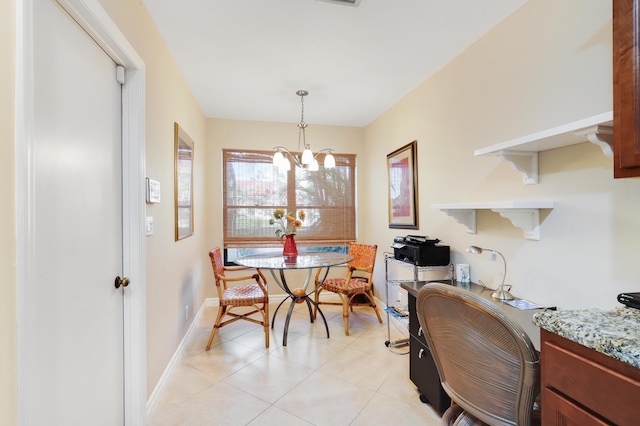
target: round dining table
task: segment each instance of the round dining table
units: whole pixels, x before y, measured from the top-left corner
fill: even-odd
[[[285,291],[288,296],[277,307],[272,317],[271,328],[274,328],[276,314],[285,301],[289,300],[290,304],[286,318],[283,336],[283,346],[287,345],[288,330],[291,316],[296,303],[306,302],[310,317],[310,323],[314,322],[312,306],[316,308],[324,323],[328,339],[330,335],[326,318],[311,296],[319,289],[326,278],[331,267],[346,264],[354,259],[347,254],[332,252],[302,252],[292,256],[285,256],[281,253],[269,253],[243,256],[234,260],[236,264],[252,268],[270,271],[272,276],[280,288]],[[285,272],[290,270],[307,270],[306,279],[301,286],[296,285],[294,289],[287,281]],[[321,269],[319,283],[310,286],[314,270]]]

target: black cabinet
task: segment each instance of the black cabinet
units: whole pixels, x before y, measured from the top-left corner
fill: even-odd
[[[436,366],[421,329],[416,312],[416,296],[409,293],[408,297],[409,315],[410,349],[410,379],[416,386],[421,394],[421,400],[430,404],[435,410],[441,414],[450,406],[451,400],[442,387],[440,381]]]

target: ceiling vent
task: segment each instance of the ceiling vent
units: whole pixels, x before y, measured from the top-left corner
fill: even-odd
[[[315,0],[317,1],[342,5],[349,6],[358,7],[360,4],[361,0]]]

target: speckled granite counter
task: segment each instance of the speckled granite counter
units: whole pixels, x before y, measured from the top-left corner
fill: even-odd
[[[551,311],[536,313],[533,318],[534,324],[546,330],[599,352],[629,364],[640,369],[640,310],[622,307],[614,308],[596,308],[579,310]]]

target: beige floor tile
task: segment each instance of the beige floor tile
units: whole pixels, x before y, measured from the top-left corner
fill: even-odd
[[[314,371],[303,366],[275,357],[264,357],[238,371],[225,379],[224,382],[234,386],[254,396],[270,403],[274,403],[310,376]]]
[[[188,425],[192,426],[207,425],[246,425],[269,408],[269,404],[263,401],[222,382],[218,382],[210,387],[180,404],[173,406],[167,410],[157,413],[150,422],[150,426],[167,426]]]
[[[346,346],[330,339],[314,337],[307,335],[302,335],[294,340],[289,341],[287,345],[270,352],[270,356],[274,356],[315,370],[330,360],[339,352],[343,350]]]
[[[269,353],[282,346],[284,330],[280,327],[276,327],[273,329],[269,328],[269,348],[265,348],[265,336],[262,328],[258,327],[251,331],[243,334],[233,339],[233,342],[241,344],[251,348],[265,353]],[[288,336],[288,342],[300,336],[300,333],[289,331]]]
[[[199,353],[195,355],[183,357],[183,362],[188,365],[219,380],[221,380],[253,362],[266,355],[263,352],[255,350],[240,344],[228,341],[224,341],[216,346],[212,346],[210,350]]]
[[[309,426],[313,424],[299,418],[276,407],[272,406],[253,420],[252,422],[247,425],[252,426],[284,426],[282,425],[291,426]]]
[[[408,426],[420,425],[437,426],[441,424],[441,420],[438,414],[433,411],[429,405],[418,406],[382,395],[376,394],[363,409],[355,420],[351,425],[356,426],[383,425]]]
[[[398,370],[398,367],[389,362],[389,355],[382,353],[361,351],[350,346],[338,353],[329,361],[319,368],[318,372],[337,378],[346,382],[360,386],[372,391],[377,391],[388,376]]]
[[[366,405],[375,393],[369,390],[320,373],[314,373],[291,392],[287,394],[275,404],[275,406],[319,426],[326,425],[332,426],[349,425]]]
[[[206,389],[218,381],[214,378],[186,364],[179,364],[175,369],[166,385],[158,406],[160,410],[180,403]]]
[[[188,356],[197,354],[202,352],[206,350],[206,346],[210,335],[211,330],[202,328],[194,328],[191,333],[190,339],[185,345],[185,349],[184,354]],[[213,346],[217,345],[221,343],[221,339],[216,338],[212,345]]]

